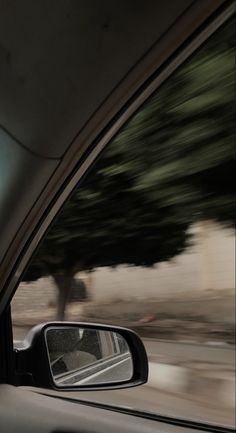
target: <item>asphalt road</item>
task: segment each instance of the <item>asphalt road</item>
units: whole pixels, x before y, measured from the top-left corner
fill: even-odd
[[[218,343],[219,344],[211,344],[211,342],[208,344],[199,344],[187,342],[179,342],[150,339],[143,339],[144,344],[149,358],[153,357],[158,359],[158,361],[163,362],[170,360],[183,361],[187,363],[194,361],[198,361],[209,363],[216,363],[219,365],[223,364],[234,368],[235,364],[235,348],[231,346]]]

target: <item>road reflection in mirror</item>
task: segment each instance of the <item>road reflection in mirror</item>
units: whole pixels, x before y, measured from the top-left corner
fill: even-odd
[[[103,330],[82,328],[80,327],[62,327],[48,328],[45,334],[50,364],[53,378],[56,385],[62,387],[85,385],[92,385],[124,382],[131,379],[133,374],[133,366],[131,354],[128,345],[125,340],[119,333]]]

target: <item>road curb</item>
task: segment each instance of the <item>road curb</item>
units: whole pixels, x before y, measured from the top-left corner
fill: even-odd
[[[167,392],[182,393],[196,396],[204,398],[209,398],[210,401],[214,395],[214,403],[230,408],[235,408],[235,377],[233,372],[222,374],[218,372],[214,375],[208,374],[205,370],[204,372],[179,365],[151,362],[149,364],[149,378],[147,386]]]
[[[201,342],[196,340],[168,339],[162,339],[158,338],[144,337],[145,341],[156,342],[172,344],[182,344],[191,346],[206,346],[214,348],[221,348],[225,349],[234,350],[235,346],[232,344],[226,342],[220,341],[203,341]]]

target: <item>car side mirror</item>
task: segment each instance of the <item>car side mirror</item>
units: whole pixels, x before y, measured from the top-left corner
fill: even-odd
[[[132,331],[125,328],[96,324],[65,322],[50,322],[33,327],[24,340],[22,348],[15,349],[16,371],[16,379],[17,385],[27,385],[60,390],[94,390],[123,388],[135,386],[145,383],[148,377],[148,363],[145,348],[139,336]]]

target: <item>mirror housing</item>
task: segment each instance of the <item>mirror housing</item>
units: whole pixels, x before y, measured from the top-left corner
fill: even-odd
[[[132,387],[146,383],[148,378],[148,363],[146,351],[140,337],[134,332],[125,328],[91,323],[73,322],[50,322],[38,325],[31,329],[23,342],[23,347],[15,349],[16,385],[27,386],[33,386],[64,391],[89,390],[106,390]],[[122,337],[129,350],[129,357],[132,364],[131,372],[127,377],[122,380],[117,380],[98,383],[92,383],[92,381],[77,380],[73,386],[67,379],[58,383],[51,368],[49,348],[47,343],[46,334],[53,329],[54,331],[71,328],[78,331],[82,329],[89,332],[94,331],[109,333],[114,333]]]

